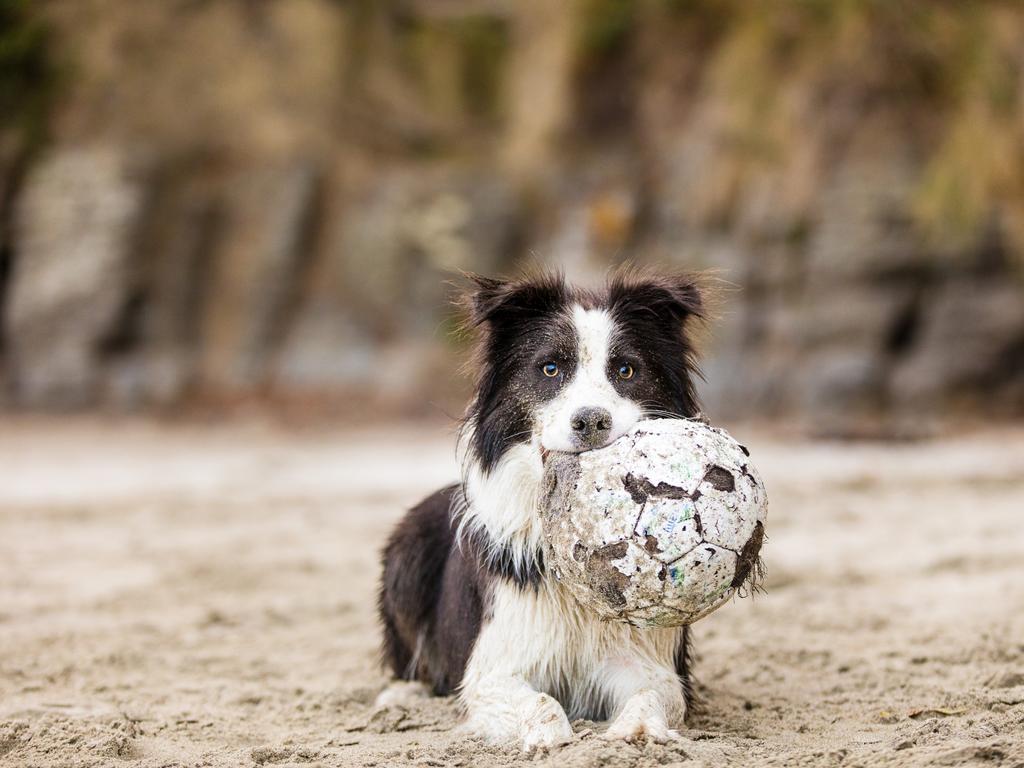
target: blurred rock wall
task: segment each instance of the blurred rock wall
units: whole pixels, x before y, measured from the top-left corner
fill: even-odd
[[[9,130],[0,170],[11,199],[0,219],[3,402],[10,408],[153,408],[202,400],[259,398],[374,413],[386,408],[457,411],[467,383],[456,371],[463,349],[448,302],[457,270],[503,273],[525,262],[556,265],[588,281],[624,259],[706,270],[717,316],[703,332],[705,399],[714,416],[768,416],[828,422],[962,412],[987,415],[1024,412],[1024,216],[1024,13],[1000,2],[934,10],[909,22],[874,3],[835,4],[840,11],[752,10],[756,4],[579,0],[575,2],[254,0],[154,3],[81,0],[22,8],[20,19],[46,25],[60,81],[41,150]]]

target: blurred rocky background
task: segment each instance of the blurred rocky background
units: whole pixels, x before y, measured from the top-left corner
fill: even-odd
[[[9,410],[174,410],[198,404],[265,403],[305,413],[368,417],[459,412],[467,387],[448,283],[459,270],[505,273],[526,262],[549,264],[588,280],[624,259],[708,270],[718,316],[703,334],[706,405],[716,418],[770,417],[850,430],[867,419],[891,424],[954,416],[998,418],[1024,415],[1024,5],[1010,1],[801,0],[0,0],[0,407]]]

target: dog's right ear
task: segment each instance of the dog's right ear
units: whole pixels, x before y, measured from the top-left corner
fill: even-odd
[[[465,273],[470,285],[462,301],[468,312],[469,324],[474,327],[494,323],[500,319],[524,319],[556,311],[565,304],[567,289],[562,275],[555,273],[546,273],[515,280],[503,280]]]
[[[467,308],[470,324],[474,326],[480,325],[496,312],[508,294],[509,282],[466,272],[465,277],[469,280],[470,286],[464,295],[461,303]]]

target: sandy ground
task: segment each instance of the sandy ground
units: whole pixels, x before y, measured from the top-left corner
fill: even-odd
[[[670,745],[606,743],[598,737],[603,725],[579,721],[573,745],[529,756],[478,744],[453,729],[459,719],[451,701],[434,699],[412,709],[373,710],[370,703],[386,681],[377,666],[373,597],[379,545],[402,509],[455,474],[445,428],[349,432],[282,433],[263,426],[208,428],[78,422],[9,421],[0,425],[0,766],[250,766],[256,764],[350,766],[495,766],[816,765],[1024,765],[1024,429],[983,432],[916,445],[849,445],[784,441],[738,427],[734,430],[753,450],[770,492],[767,594],[735,601],[695,626],[704,708],[691,717],[683,739]]]

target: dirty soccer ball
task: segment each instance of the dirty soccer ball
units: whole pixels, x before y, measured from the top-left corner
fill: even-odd
[[[552,453],[546,462],[542,511],[546,561],[581,604],[604,617],[625,621],[635,626],[675,626],[692,623],[724,604],[739,588],[760,576],[759,555],[768,505],[765,490],[746,449],[720,429],[690,420],[659,419],[639,422],[626,435],[602,449],[576,454]]]

